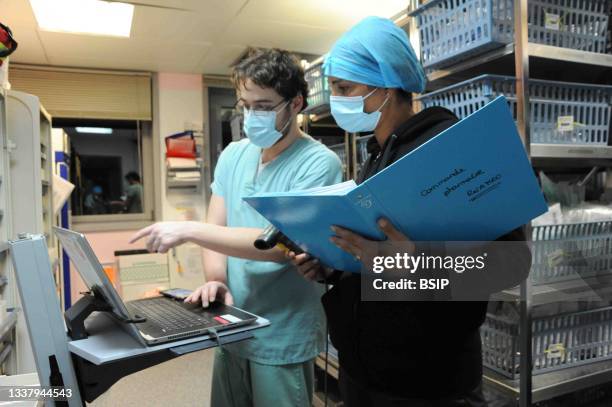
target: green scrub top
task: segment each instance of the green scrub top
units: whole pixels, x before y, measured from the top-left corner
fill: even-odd
[[[228,285],[237,306],[270,320],[272,326],[254,331],[255,338],[227,346],[227,350],[258,363],[274,365],[297,363],[312,359],[321,351],[324,340],[324,316],[320,300],[323,291],[320,284],[308,281],[299,275],[292,264],[249,260],[228,256],[227,273]],[[272,161],[260,167],[261,149],[244,138],[227,146],[220,156],[214,172],[214,181],[211,186],[213,194],[223,197],[227,215],[227,226],[264,228],[270,224],[241,198],[259,192],[284,192],[334,184],[342,181],[342,166],[338,156],[322,144],[309,136],[303,135]]]
[[[139,183],[135,184],[127,185],[126,192],[126,196],[129,201],[129,205],[126,211],[129,213],[143,213],[142,204],[143,186]]]

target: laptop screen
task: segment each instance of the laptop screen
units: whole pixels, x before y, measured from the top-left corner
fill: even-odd
[[[54,230],[64,249],[77,269],[82,278],[90,290],[96,285],[101,291],[113,308],[113,312],[119,317],[125,319],[130,319],[129,314],[123,302],[110,281],[88,242],[83,234],[62,228],[54,227]]]

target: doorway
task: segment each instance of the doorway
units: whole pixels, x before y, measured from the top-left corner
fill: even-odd
[[[212,87],[208,89],[209,99],[210,137],[210,157],[211,169],[213,172],[220,153],[230,142],[238,140],[243,137],[241,132],[242,126],[241,115],[234,108],[237,100],[234,89],[230,88],[220,88]]]

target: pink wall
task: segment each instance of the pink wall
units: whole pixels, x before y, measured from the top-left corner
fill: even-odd
[[[158,72],[159,82],[159,88],[165,90],[182,90],[202,92],[203,83],[203,79],[202,75],[196,74],[168,73],[169,72]]]
[[[128,231],[121,231],[86,233],[86,236],[92,247],[96,255],[102,264],[106,263],[115,262],[114,252],[118,250],[128,250],[141,249],[145,248],[144,239],[133,244],[128,243],[129,240],[137,230],[132,230]]]
[[[91,245],[96,255],[102,264],[113,263],[115,262],[114,252],[117,250],[128,250],[141,249],[145,248],[144,240],[131,244],[127,243],[136,230],[131,231],[94,232],[86,234],[87,239]],[[71,296],[73,303],[81,296],[80,292],[86,291],[86,288],[74,266],[71,266]]]

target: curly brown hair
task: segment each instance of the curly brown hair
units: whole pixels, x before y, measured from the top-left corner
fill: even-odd
[[[243,58],[236,63],[233,67],[232,74],[232,83],[237,90],[248,78],[255,84],[263,88],[272,88],[287,101],[300,94],[303,96],[303,101],[302,110],[307,107],[308,85],[304,76],[304,71],[297,57],[288,51],[275,48],[268,49],[264,48],[250,48],[245,54]]]

